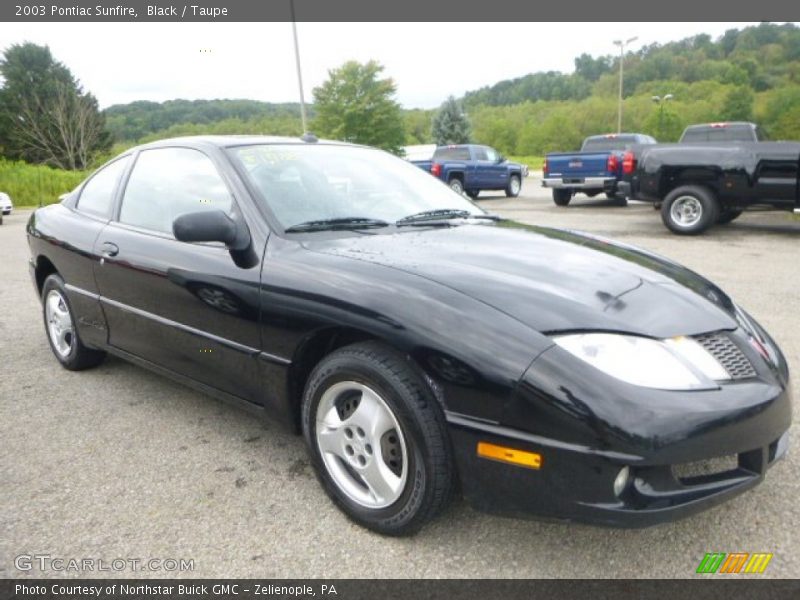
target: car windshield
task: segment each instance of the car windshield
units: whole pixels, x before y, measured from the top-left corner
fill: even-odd
[[[376,149],[342,145],[312,144],[264,144],[233,147],[228,150],[284,229],[312,222],[337,220],[340,227],[342,220],[395,222],[409,216],[428,211],[450,209],[484,216],[484,211],[428,173],[402,159]]]

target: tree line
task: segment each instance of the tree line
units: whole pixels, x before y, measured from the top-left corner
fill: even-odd
[[[396,84],[377,62],[350,62],[329,71],[327,80],[313,91],[313,102],[309,105],[310,127],[316,135],[376,146],[399,153],[404,144],[476,142],[492,145],[509,155],[540,155],[549,151],[576,149],[585,136],[616,130],[619,56],[576,57],[573,73],[539,72],[500,82],[445,101],[438,110],[402,109],[396,98]],[[0,156],[67,169],[84,169],[135,143],[177,135],[250,133],[294,136],[302,134],[298,103],[275,104],[248,100],[174,100],[161,103],[140,101],[99,110],[95,98],[47,48],[28,43],[7,48],[0,63]],[[739,30],[733,28],[715,40],[704,34],[661,45],[646,45],[625,56],[624,129],[649,134],[663,141],[675,141],[688,123],[729,120],[756,120],[773,139],[800,139],[800,27],[765,23]],[[669,94],[672,98],[657,105],[651,98]]]

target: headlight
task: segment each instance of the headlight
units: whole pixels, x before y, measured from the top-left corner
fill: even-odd
[[[669,390],[687,390],[708,389],[714,387],[713,381],[729,380],[730,376],[711,354],[691,338],[681,337],[659,340],[627,335],[604,333],[588,333],[558,336],[553,339],[560,347],[605,373],[628,383],[645,387]]]

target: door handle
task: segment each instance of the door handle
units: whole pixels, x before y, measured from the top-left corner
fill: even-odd
[[[101,254],[106,257],[113,257],[117,255],[119,251],[119,249],[117,245],[111,242],[103,242],[102,247]]]

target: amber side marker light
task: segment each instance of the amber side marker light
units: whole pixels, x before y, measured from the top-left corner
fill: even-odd
[[[542,465],[542,457],[540,454],[497,445],[486,442],[478,442],[477,447],[477,453],[480,457],[534,469],[540,469]]]

